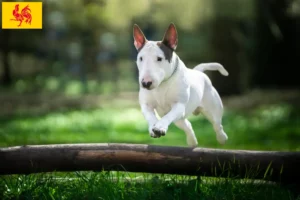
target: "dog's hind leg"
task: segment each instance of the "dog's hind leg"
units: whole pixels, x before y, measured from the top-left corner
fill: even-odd
[[[209,92],[203,96],[205,96],[204,103],[205,104],[201,109],[201,113],[210,121],[213,126],[215,133],[216,131],[216,135],[217,141],[221,144],[225,144],[228,138],[227,134],[224,132],[222,124],[223,108],[222,102],[220,97],[216,90],[213,87]]]
[[[181,119],[179,120],[178,120],[174,122],[176,126],[184,131],[186,135],[187,141],[188,146],[192,147],[196,147],[198,144],[197,139],[193,130],[191,123],[186,119]]]

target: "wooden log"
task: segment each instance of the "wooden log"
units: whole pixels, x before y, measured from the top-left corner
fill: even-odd
[[[42,145],[20,146],[4,148],[0,148],[0,174],[26,174],[42,172],[63,171],[86,171],[91,170],[95,171],[110,170],[137,172],[157,173],[204,176],[261,179],[273,181],[290,182],[299,182],[300,178],[300,152],[259,151],[232,150],[228,150],[201,148],[194,148],[163,146],[156,146],[136,144],[60,144],[56,145]]]

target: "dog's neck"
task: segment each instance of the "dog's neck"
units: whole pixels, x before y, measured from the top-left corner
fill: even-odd
[[[174,58],[172,62],[174,62],[174,69],[170,76],[161,82],[167,82],[168,80],[172,78],[177,71],[179,66],[179,58],[174,52],[173,54]]]

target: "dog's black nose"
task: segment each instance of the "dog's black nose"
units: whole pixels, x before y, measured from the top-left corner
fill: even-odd
[[[152,84],[152,82],[150,81],[148,82],[142,81],[142,86],[145,88],[149,89]]]

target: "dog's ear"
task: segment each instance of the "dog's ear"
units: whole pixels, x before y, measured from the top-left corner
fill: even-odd
[[[162,42],[163,43],[167,46],[174,50],[176,49],[178,43],[178,39],[177,32],[175,25],[172,23],[171,23],[166,31],[163,39]]]
[[[133,30],[134,44],[137,50],[139,50],[143,47],[147,40],[144,35],[142,31],[137,24],[134,24]]]

